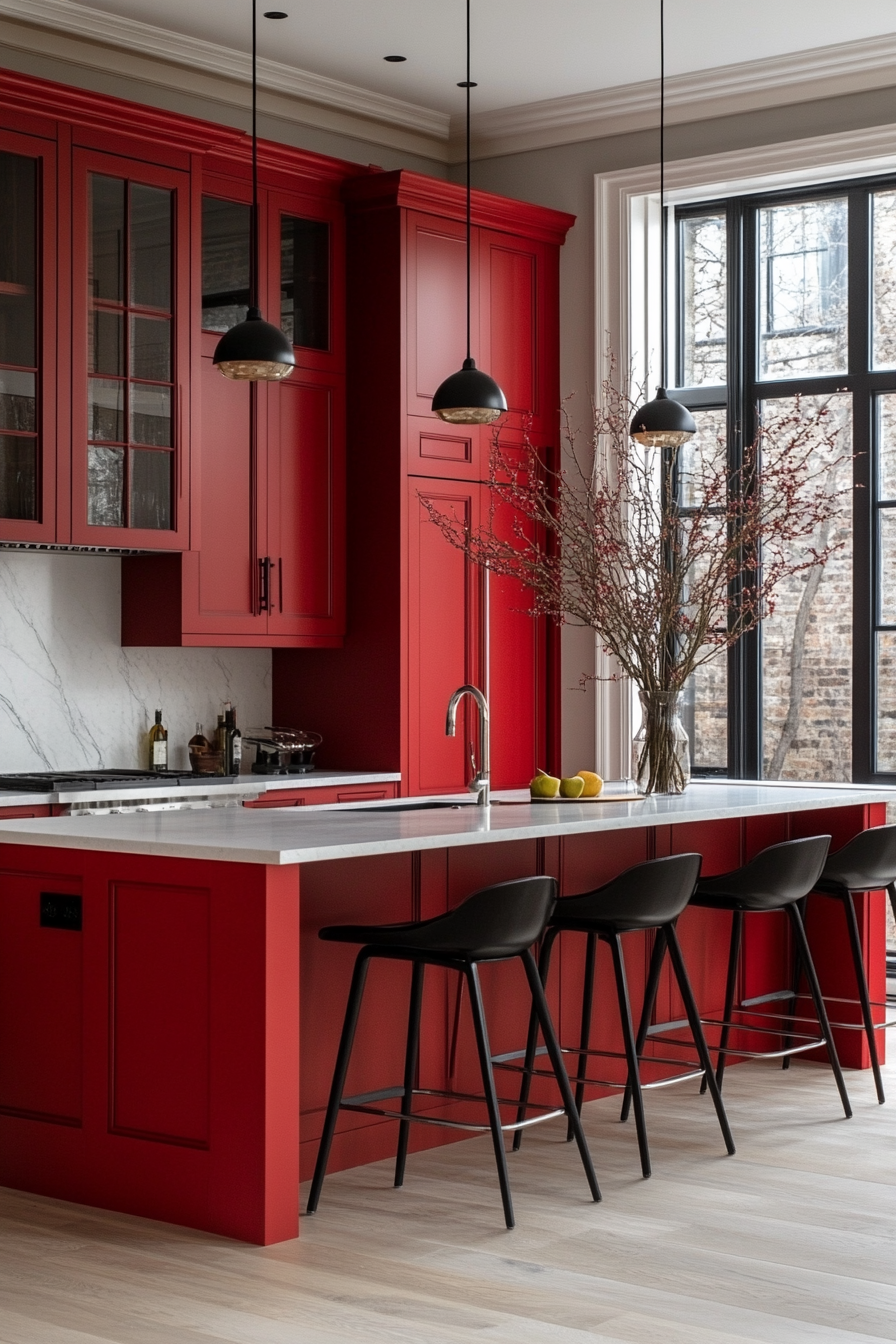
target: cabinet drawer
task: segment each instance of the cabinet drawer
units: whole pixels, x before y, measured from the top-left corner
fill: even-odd
[[[407,422],[407,474],[450,479],[481,480],[487,472],[490,429],[478,426],[449,424],[434,418],[410,416]]]

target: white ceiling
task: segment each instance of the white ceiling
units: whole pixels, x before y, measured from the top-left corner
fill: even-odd
[[[658,0],[473,0],[475,107],[481,111],[516,106],[653,80],[658,72]],[[290,17],[282,21],[260,20],[259,54],[284,64],[450,115],[461,111],[464,96],[455,84],[464,75],[464,0],[259,0],[259,9],[284,8]],[[666,0],[667,74],[675,76],[891,34],[896,30],[896,0]],[[245,52],[250,40],[250,0],[92,0],[89,7]],[[381,59],[388,54],[406,55],[406,64],[390,64]],[[18,5],[20,17],[28,22],[29,0]]]

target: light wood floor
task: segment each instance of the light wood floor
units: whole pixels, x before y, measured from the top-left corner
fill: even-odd
[[[504,1231],[488,1140],[473,1140],[410,1158],[406,1188],[394,1192],[387,1163],[342,1173],[327,1181],[319,1214],[305,1222],[301,1240],[262,1250],[193,1232],[0,1190],[0,1339],[5,1344],[215,1344],[357,1344],[492,1341],[510,1344],[735,1344],[835,1344],[896,1339],[896,1066],[888,1069],[889,1104],[876,1105],[869,1074],[848,1075],[856,1116],[844,1122],[829,1072],[806,1063],[785,1074],[764,1065],[740,1065],[728,1075],[725,1091],[739,1154],[726,1158],[708,1098],[699,1099],[692,1084],[653,1093],[647,1103],[655,1176],[640,1180],[633,1128],[616,1124],[614,1101],[587,1107],[586,1124],[605,1198],[600,1206],[589,1203],[574,1147],[565,1145],[557,1121],[528,1136],[511,1166],[518,1227]]]

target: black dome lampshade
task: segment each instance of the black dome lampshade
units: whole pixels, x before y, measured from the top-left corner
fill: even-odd
[[[664,386],[658,386],[656,397],[638,408],[631,422],[629,433],[633,439],[646,447],[676,449],[696,434],[697,425],[689,410],[681,403],[668,396]],[[661,334],[660,339],[660,361],[661,377],[665,377],[666,357],[666,265],[664,173],[665,167],[664,139],[665,135],[665,55],[664,0],[660,0],[660,219]]]
[[[506,399],[499,385],[486,373],[476,368],[473,358],[466,358],[461,369],[444,380],[433,397],[432,409],[444,422],[460,424],[491,424],[508,409]]]
[[[289,376],[295,366],[295,357],[291,343],[282,330],[264,320],[258,307],[250,307],[245,320],[232,328],[221,337],[214,354],[214,362],[225,377],[234,380],[261,381],[277,381]]]
[[[663,448],[678,448],[698,431],[695,421],[689,410],[679,402],[669,397],[664,388],[658,386],[656,397],[639,408],[633,417],[630,428],[631,437],[646,447]]]
[[[257,127],[257,79],[256,0],[252,0],[252,193],[250,251],[250,300],[246,319],[228,330],[218,342],[212,361],[224,376],[232,380],[251,381],[278,381],[290,376],[295,366],[295,357],[291,341],[282,330],[264,320],[258,303],[259,277]],[[287,14],[272,10],[264,17],[285,18]]]
[[[432,402],[432,410],[443,421],[454,424],[485,425],[491,424],[508,409],[505,396],[497,382],[486,373],[477,368],[471,354],[471,130],[470,99],[471,89],[475,86],[470,77],[471,49],[470,0],[466,0],[466,80],[458,86],[466,90],[466,290],[467,353],[461,369],[444,380],[437,389]]]

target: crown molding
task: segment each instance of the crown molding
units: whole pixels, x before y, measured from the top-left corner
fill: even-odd
[[[667,124],[680,124],[893,86],[896,82],[896,35],[887,35],[666,78],[666,118]],[[478,159],[606,137],[657,127],[660,81],[650,81],[479,113],[474,119],[474,154]],[[455,162],[463,157],[463,123],[457,118],[452,119],[448,159]]]
[[[240,108],[248,105],[247,89],[251,82],[250,54],[79,4],[72,0],[29,0],[25,9],[20,0],[0,0],[3,45],[53,57],[109,73],[109,48],[117,51],[114,74],[133,75],[142,82],[204,95]],[[379,144],[445,160],[450,118],[444,113],[261,57],[258,62],[259,109],[295,122],[314,125]],[[184,78],[184,71],[193,72],[188,83]]]

